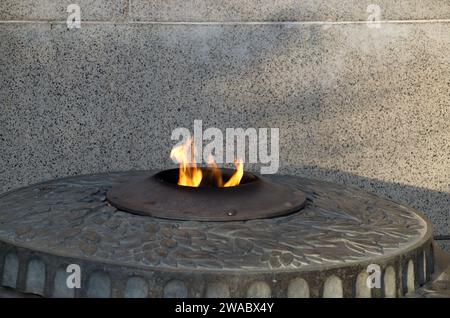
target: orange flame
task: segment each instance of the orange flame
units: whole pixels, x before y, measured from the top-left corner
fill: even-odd
[[[179,176],[178,185],[184,186],[197,187],[200,185],[202,178],[202,171],[197,166],[194,159],[195,155],[195,147],[192,138],[189,138],[186,143],[172,149],[170,157],[175,160],[179,163]]]
[[[243,176],[244,171],[243,170],[243,160],[235,160],[236,171],[231,177],[224,185],[224,187],[232,187],[238,185],[239,185],[240,182]]]
[[[195,162],[195,146],[192,138],[189,138],[186,143],[173,148],[170,155],[171,158],[179,163],[179,174],[178,185],[182,186],[199,187],[204,177],[201,168],[198,168]],[[239,185],[244,173],[243,166],[243,160],[235,160],[236,171],[234,173],[227,182],[224,183],[221,170],[218,167],[213,157],[211,155],[208,159],[207,165],[210,170],[213,183],[218,187],[231,187]]]

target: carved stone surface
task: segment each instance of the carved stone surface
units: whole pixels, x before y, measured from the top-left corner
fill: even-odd
[[[323,284],[328,276],[334,275],[343,280],[343,297],[352,296],[357,275],[370,263],[380,264],[382,270],[390,265],[397,273],[398,296],[403,295],[402,270],[410,259],[417,265],[413,268],[425,268],[420,262],[432,263],[431,229],[427,220],[409,208],[355,188],[288,176],[271,176],[272,180],[303,191],[308,195],[306,207],[299,213],[270,219],[224,222],[175,221],[136,215],[117,210],[106,201],[106,191],[115,184],[141,179],[154,173],[138,171],[82,176],[49,181],[10,192],[0,197],[0,273],[9,273],[7,277],[2,274],[0,279],[11,281],[11,269],[3,264],[8,255],[17,255],[20,263],[17,273],[17,289],[26,291],[26,269],[30,261],[38,257],[48,267],[45,275],[56,275],[56,271],[72,263],[81,264],[84,288],[75,292],[75,297],[100,295],[104,297],[122,297],[126,295],[142,295],[143,292],[130,290],[131,286],[145,286],[145,294],[150,297],[175,296],[198,297],[208,295],[244,296],[261,294],[274,297],[286,296],[291,280],[305,279],[310,297],[323,296]],[[41,294],[52,297],[54,289],[53,277],[49,277]],[[423,284],[433,266],[426,266]],[[418,285],[420,273],[416,273]],[[45,281],[29,277],[33,281]]]

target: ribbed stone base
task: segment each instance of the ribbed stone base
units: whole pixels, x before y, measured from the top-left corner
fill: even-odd
[[[412,292],[429,280],[434,267],[434,259],[430,224],[425,218],[409,208],[358,189],[290,176],[271,176],[272,180],[305,192],[308,196],[306,207],[299,213],[269,219],[223,222],[175,221],[136,215],[115,209],[106,200],[105,192],[116,184],[142,179],[154,173],[142,171],[83,176],[50,181],[13,191],[0,197],[0,285],[10,287],[18,291],[50,297],[400,297]],[[72,264],[79,265],[81,288],[69,289],[66,281],[74,277],[65,270]],[[377,288],[366,287],[369,276],[381,283]]]

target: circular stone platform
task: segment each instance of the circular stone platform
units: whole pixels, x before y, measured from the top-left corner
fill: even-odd
[[[112,207],[106,200],[106,191],[116,184],[139,180],[155,173],[140,171],[82,176],[55,180],[16,190],[0,196],[0,285],[44,296],[71,297],[400,297],[428,281],[433,268],[431,227],[428,221],[412,209],[358,189],[296,177],[280,176],[267,177],[272,180],[305,192],[308,196],[306,206],[301,212],[269,219],[223,222],[175,221],[131,214]],[[81,270],[81,289],[69,289],[66,284],[67,276],[66,267],[71,264],[78,264]],[[380,288],[367,289],[367,267],[372,264],[380,268]]]

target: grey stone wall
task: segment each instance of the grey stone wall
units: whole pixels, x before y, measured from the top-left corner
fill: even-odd
[[[170,132],[177,126],[191,127],[194,119],[203,119],[205,127],[280,127],[281,173],[288,173],[357,186],[415,207],[430,217],[435,227],[435,235],[450,235],[450,5],[448,0],[427,0],[377,1],[383,12],[380,28],[368,28],[366,7],[374,1],[348,0],[280,0],[276,1],[204,0],[126,0],[32,1],[2,0],[0,6],[0,190],[4,191],[24,185],[56,177],[104,171],[169,167]],[[66,30],[67,4],[78,3],[82,11],[82,26],[80,30]]]

